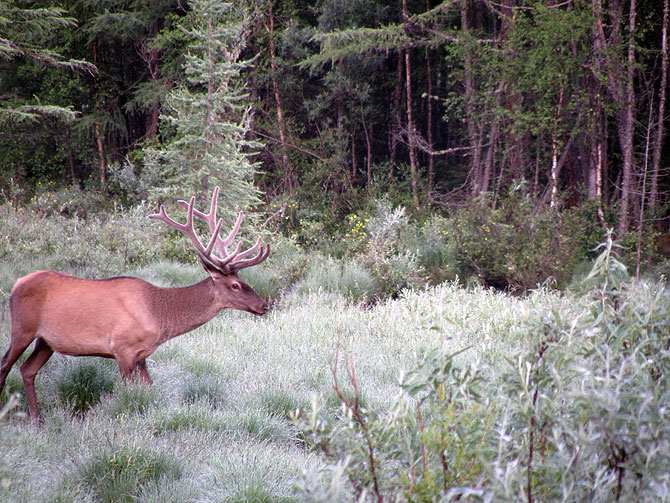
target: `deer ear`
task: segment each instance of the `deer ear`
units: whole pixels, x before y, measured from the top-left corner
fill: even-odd
[[[226,274],[220,269],[216,267],[212,264],[200,257],[200,262],[204,269],[211,277],[216,279]]]

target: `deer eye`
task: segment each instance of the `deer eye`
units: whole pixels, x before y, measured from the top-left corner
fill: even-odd
[[[231,288],[236,291],[242,290],[241,289],[241,285],[239,283],[235,282],[231,284]]]

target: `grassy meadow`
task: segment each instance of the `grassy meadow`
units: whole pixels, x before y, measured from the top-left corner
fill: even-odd
[[[36,377],[36,390],[44,424],[38,429],[27,420],[18,361],[0,397],[7,406],[19,398],[0,425],[0,500],[8,502],[127,502],[469,501],[670,501],[670,301],[665,281],[631,282],[611,245],[603,248],[590,276],[571,291],[558,292],[541,287],[520,297],[450,281],[371,302],[364,294],[371,277],[356,264],[317,257],[289,242],[278,241],[268,262],[249,271],[248,281],[273,302],[271,311],[262,317],[226,310],[208,324],[161,346],[147,362],[154,385],[122,384],[113,360],[53,356]],[[0,290],[5,308],[0,323],[0,354],[9,346],[8,294],[16,278],[38,268],[55,268],[82,275],[132,274],[163,286],[187,285],[205,277],[199,267],[169,258],[181,244],[161,242],[162,256],[151,256],[152,235],[141,214],[115,216],[129,228],[114,231],[115,251],[110,252],[105,222],[78,222],[78,232],[69,234],[72,221],[49,220],[38,233],[29,221],[4,212],[6,241],[0,271]],[[28,244],[34,253],[19,261],[9,261],[8,255]],[[143,232],[132,245],[133,225]],[[48,240],[56,234],[71,239]]]

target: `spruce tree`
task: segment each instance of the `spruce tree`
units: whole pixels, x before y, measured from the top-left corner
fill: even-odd
[[[39,8],[24,8],[11,1],[0,2],[0,124],[4,127],[13,127],[17,124],[40,120],[47,117],[71,122],[75,116],[74,110],[41,102],[33,96],[24,96],[20,90],[11,73],[6,71],[13,58],[22,58],[40,65],[88,72],[92,73],[96,71],[95,66],[87,62],[62,57],[58,52],[51,47],[53,34],[59,30],[76,26],[76,20],[65,16],[65,11],[57,7]]]
[[[221,188],[220,193],[225,202],[221,206],[222,210],[249,207],[258,201],[258,192],[252,183],[257,166],[248,158],[257,145],[247,139],[251,112],[241,73],[251,62],[239,60],[246,38],[245,28],[249,14],[243,2],[225,2],[206,0],[190,2],[190,11],[181,29],[190,40],[184,58],[184,80],[169,95],[163,109],[163,132],[171,135],[171,141],[163,149],[150,151],[147,157],[147,170],[158,174],[159,182],[151,192],[155,197],[189,197],[194,194],[204,197],[217,185]]]

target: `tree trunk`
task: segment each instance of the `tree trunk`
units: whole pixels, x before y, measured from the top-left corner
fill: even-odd
[[[550,208],[556,208],[558,195],[558,178],[560,170],[558,163],[558,149],[559,139],[557,136],[558,126],[562,112],[564,100],[564,93],[562,87],[559,94],[559,102],[557,106],[554,125],[554,129],[552,133],[552,155],[551,178],[551,193]],[[566,153],[570,145],[564,146],[564,153]]]
[[[104,189],[106,185],[106,161],[104,151],[102,138],[99,121],[96,119],[95,123],[95,127],[96,143],[98,151],[99,157],[99,180],[101,189],[105,190]]]
[[[664,132],[664,126],[667,82],[668,72],[668,56],[667,35],[670,12],[668,0],[664,0],[663,5],[663,19],[661,49],[661,81],[659,91],[659,100],[656,132],[654,141],[651,174],[651,184],[649,198],[649,207],[653,212],[658,204],[658,182],[660,167],[660,161]]]
[[[414,122],[413,117],[411,81],[411,61],[409,48],[405,48],[404,53],[405,60],[406,84],[406,106],[410,167],[411,185],[412,199],[415,209],[419,208],[418,171],[416,151],[416,140]],[[409,17],[407,7],[407,0],[403,0],[403,17],[405,24]]]
[[[410,169],[411,183],[412,199],[415,209],[419,208],[418,172],[416,149],[415,145],[416,141],[412,109],[411,90],[411,66],[409,49],[405,49],[406,88],[407,98],[407,102],[406,106],[407,116],[408,141],[409,145]]]
[[[393,103],[390,133],[390,158],[392,163],[396,161],[398,141],[400,135],[401,127],[400,121],[401,111],[402,90],[404,78],[403,73],[403,52],[399,50],[397,64],[397,75]]]
[[[621,195],[621,212],[619,217],[618,234],[621,239],[628,230],[629,222],[630,201],[633,190],[633,147],[634,125],[634,110],[635,106],[634,93],[635,38],[636,6],[636,0],[631,0],[630,4],[628,50],[625,89],[623,97],[625,108],[620,114],[619,127],[619,133],[623,159]]]
[[[364,113],[361,106],[361,120],[366,142],[366,151],[367,155],[366,158],[366,189],[369,196],[372,191],[371,168],[372,147],[371,145],[370,136],[366,122]]]
[[[433,113],[432,94],[432,75],[429,51],[430,50],[426,49],[426,63],[428,92],[427,103],[427,138],[430,150],[433,150],[433,129],[432,127],[433,121],[432,117]],[[428,183],[427,194],[428,204],[431,204],[433,195],[434,175],[434,156],[430,155],[428,159]]]
[[[265,28],[269,36],[269,44],[271,77],[273,90],[277,112],[277,122],[281,144],[280,146],[281,152],[281,169],[283,173],[284,184],[289,194],[292,193],[293,187],[292,178],[290,170],[288,154],[286,149],[287,139],[282,102],[276,75],[277,75],[275,62],[276,56],[276,52],[274,42],[274,19],[273,10],[274,0],[268,0],[268,19]]]
[[[473,148],[471,168],[470,167],[471,179],[471,190],[473,194],[480,192],[484,192],[483,186],[488,187],[488,179],[484,183],[481,162],[482,151],[481,144],[481,127],[478,132],[472,101],[474,92],[474,81],[472,71],[472,53],[469,44],[470,23],[468,10],[469,0],[461,0],[460,5],[461,29],[465,36],[464,71],[465,110],[466,114],[467,130],[470,144]]]
[[[635,54],[636,0],[630,0],[629,29],[627,46],[627,56],[625,62],[623,56],[624,46],[621,35],[623,12],[622,6],[619,0],[611,0],[610,17],[608,24],[603,21],[602,0],[593,0],[593,10],[595,25],[595,57],[597,62],[594,71],[599,79],[598,69],[603,70],[605,84],[619,109],[616,115],[616,124],[623,163],[620,175],[621,181],[620,212],[617,233],[621,238],[628,231],[630,211],[630,201],[634,191],[633,182],[633,144],[635,128],[634,116],[635,104],[634,84]],[[609,40],[605,34],[604,27],[606,23],[610,28]],[[625,74],[615,73],[624,66],[627,68]]]

